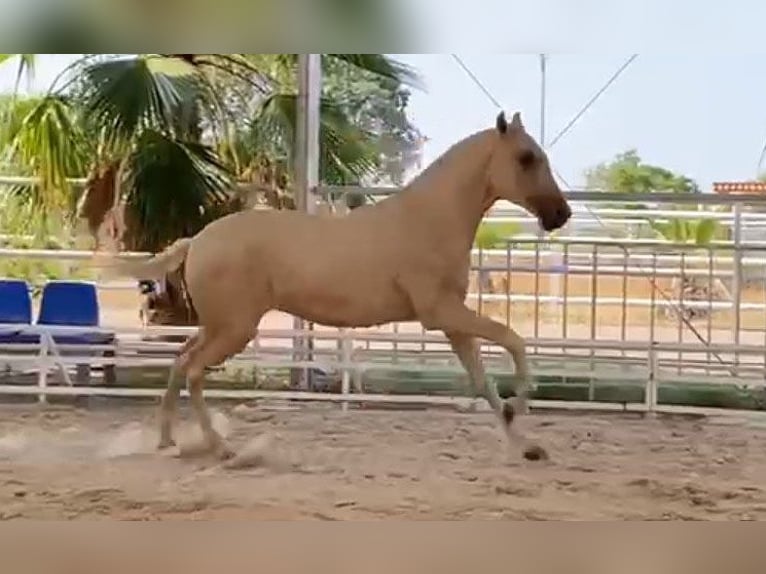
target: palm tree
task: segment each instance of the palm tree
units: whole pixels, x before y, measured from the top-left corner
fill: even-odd
[[[77,215],[85,219],[98,247],[105,244],[124,249],[157,251],[180,236],[192,235],[213,219],[258,200],[280,209],[294,206],[290,193],[297,103],[296,54],[146,54],[130,55],[88,54],[77,60],[60,75],[49,91],[15,117],[3,135],[11,160],[40,181],[35,187],[14,189],[44,212],[65,212],[77,199]],[[383,162],[375,132],[356,120],[352,101],[326,89],[320,105],[320,180],[326,184],[357,183],[377,172]],[[400,86],[417,85],[418,78],[411,69],[381,54],[325,54],[322,65],[329,70],[345,69],[395,90]],[[67,177],[87,175],[86,187],[79,196],[68,186]],[[22,55],[19,74],[34,67],[34,55]],[[247,182],[243,195],[236,182]]]

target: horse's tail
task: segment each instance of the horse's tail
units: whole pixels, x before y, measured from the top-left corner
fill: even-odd
[[[110,271],[119,275],[128,275],[139,280],[146,280],[159,279],[168,273],[175,270],[184,262],[193,238],[180,238],[160,253],[144,261],[130,261],[124,260],[118,261],[112,260],[104,266],[108,267]]]

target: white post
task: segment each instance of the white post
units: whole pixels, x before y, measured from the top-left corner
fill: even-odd
[[[561,279],[559,274],[562,267],[562,258],[559,252],[557,244],[552,243],[548,243],[548,249],[549,255],[547,262],[550,269],[548,276],[549,281],[548,286],[548,293],[553,296],[547,308],[552,317],[546,317],[546,321],[555,321],[559,320],[558,316],[559,306],[559,298],[561,294]],[[544,149],[546,145],[546,122],[547,100],[547,55],[542,52],[539,56],[541,78],[540,91],[540,146]],[[540,239],[544,239],[544,233],[539,229],[538,234]]]
[[[48,331],[41,333],[41,341],[45,340],[47,348],[47,356],[52,355],[54,360],[61,372],[65,382],[69,386],[73,386],[73,382],[70,377],[65,363],[62,356],[59,351],[52,334]]]
[[[645,387],[645,408],[646,406],[645,416],[652,417],[656,415],[656,409],[658,402],[659,367],[657,351],[654,342],[650,342],[648,353],[648,374],[647,383]]]
[[[47,404],[47,396],[46,392],[47,388],[48,360],[49,343],[46,334],[42,333],[40,337],[40,350],[38,364],[38,390],[39,388],[38,401],[41,404]]]
[[[342,353],[340,358],[343,366],[342,371],[342,387],[341,391],[344,399],[348,398],[351,388],[351,371],[352,351],[353,345],[351,340],[349,331],[346,329],[340,329],[339,332]],[[348,410],[348,400],[342,401],[342,409],[344,413]]]
[[[734,266],[732,284],[733,310],[732,335],[732,341],[734,345],[739,346],[740,342],[741,317],[740,310],[742,294],[743,271],[743,267],[742,263],[743,255],[741,246],[742,242],[742,203],[738,201],[733,205],[733,234],[734,252],[733,262]],[[735,350],[734,357],[734,375],[738,377],[739,371],[739,353]]]
[[[313,215],[318,209],[314,192],[319,182],[319,120],[321,89],[321,54],[298,54],[298,101],[295,152],[295,161],[296,205],[299,210]],[[305,349],[309,353],[300,360],[311,360],[312,338],[296,338],[293,342],[293,348],[302,356]],[[293,323],[295,330],[301,331],[314,328],[312,324],[307,325],[301,318],[295,317]],[[300,387],[308,389],[308,369],[304,368],[299,383]]]
[[[540,146],[544,148],[545,146],[546,128],[545,124],[546,118],[546,100],[547,64],[547,58],[544,53],[540,55],[541,82],[540,101]]]

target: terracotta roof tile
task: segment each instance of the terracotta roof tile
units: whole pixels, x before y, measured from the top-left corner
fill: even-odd
[[[766,194],[766,182],[752,181],[734,181],[730,182],[713,182],[713,190],[717,193],[723,194],[736,193]]]

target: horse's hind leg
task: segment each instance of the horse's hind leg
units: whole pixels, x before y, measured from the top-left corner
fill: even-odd
[[[208,330],[200,344],[194,351],[186,365],[186,371],[191,403],[199,422],[204,438],[212,452],[221,459],[229,458],[234,455],[233,451],[227,446],[224,440],[213,427],[209,412],[206,406],[203,395],[204,375],[205,368],[217,365],[234,355],[242,351],[254,335],[253,329],[230,328],[228,329],[217,329],[214,333]]]
[[[197,345],[201,336],[202,336],[204,331],[200,330],[186,341],[179,350],[178,354],[171,367],[166,390],[162,398],[160,408],[160,436],[158,449],[161,450],[176,446],[172,433],[173,420],[176,410],[181,386],[177,376],[179,370],[183,371],[193,351],[193,347]]]
[[[445,333],[453,350],[467,373],[471,384],[477,395],[483,398],[488,398],[485,372],[481,361],[479,343],[474,337],[458,333]],[[488,399],[493,408],[501,408],[503,405],[493,404],[493,399]]]

